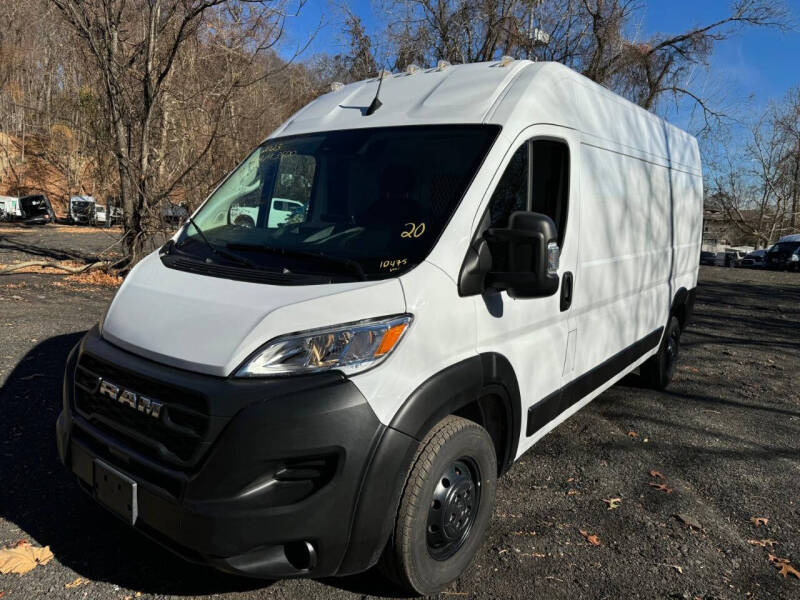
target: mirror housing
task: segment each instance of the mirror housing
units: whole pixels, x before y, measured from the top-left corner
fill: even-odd
[[[558,234],[556,226],[552,219],[544,214],[526,211],[518,211],[510,214],[508,228],[491,228],[483,235],[491,250],[492,266],[485,279],[486,287],[505,291],[511,296],[517,298],[527,298],[548,296],[557,293],[559,286],[559,278],[557,274],[559,251],[557,243]]]

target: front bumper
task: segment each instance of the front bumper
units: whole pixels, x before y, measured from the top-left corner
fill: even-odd
[[[64,406],[57,425],[59,455],[89,493],[94,493],[96,460],[105,462],[137,483],[138,515],[133,527],[190,560],[209,564],[226,571],[255,577],[325,576],[367,569],[377,558],[384,545],[407,465],[417,444],[412,438],[382,425],[353,383],[337,373],[271,380],[245,381],[204,376],[155,363],[122,350],[102,340],[94,328],[69,356],[63,388]],[[90,391],[92,378],[97,371],[105,380],[164,403],[159,420]],[[175,440],[192,428],[191,443]],[[363,489],[370,490],[371,498],[360,497]],[[375,481],[383,472],[387,482]]]

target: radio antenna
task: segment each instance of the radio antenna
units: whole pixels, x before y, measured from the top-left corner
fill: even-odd
[[[371,115],[378,109],[383,105],[379,98],[379,95],[383,79],[385,74],[385,70],[381,69],[379,73],[379,82],[375,97],[365,112],[365,116]]]

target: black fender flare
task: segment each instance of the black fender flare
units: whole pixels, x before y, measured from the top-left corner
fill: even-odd
[[[426,380],[407,398],[383,433],[370,463],[366,469],[353,519],[347,550],[338,570],[338,575],[346,575],[366,570],[377,562],[390,536],[406,477],[420,443],[430,429],[443,418],[476,401],[484,394],[497,397],[504,407],[506,434],[504,456],[498,456],[500,472],[505,472],[514,461],[519,441],[521,422],[521,403],[518,383],[513,367],[505,357],[496,353],[485,353],[471,357],[447,367]]]
[[[519,440],[521,417],[521,402],[518,382],[513,368],[507,358],[497,353],[483,353],[461,361],[442,370],[421,384],[406,400],[397,412],[390,424],[390,428],[403,432],[419,441],[443,418],[474,402],[485,395],[497,396],[503,405],[506,418],[505,429],[508,434],[503,455],[498,457],[501,472],[505,471],[514,460]]]
[[[696,295],[696,288],[688,290],[684,287],[680,287],[675,293],[671,304],[669,316],[677,316],[681,322],[682,331],[690,322],[693,312]]]

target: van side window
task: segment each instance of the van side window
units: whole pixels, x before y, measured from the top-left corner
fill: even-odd
[[[567,145],[562,142],[551,140],[532,140],[531,145],[532,166],[531,199],[530,210],[547,215],[554,221],[557,227],[559,246],[563,245],[564,234],[566,229],[568,206],[569,182],[569,153]]]
[[[512,157],[493,194],[490,203],[490,227],[507,227],[509,217],[513,212],[527,209],[528,203],[527,199],[528,191],[528,143],[521,146]]]
[[[539,139],[530,141],[524,144],[515,152],[494,192],[489,206],[491,227],[506,227],[511,213],[521,210],[528,210],[548,215],[556,224],[559,236],[559,246],[563,243],[567,220],[569,189],[569,152],[566,144],[559,141]]]

